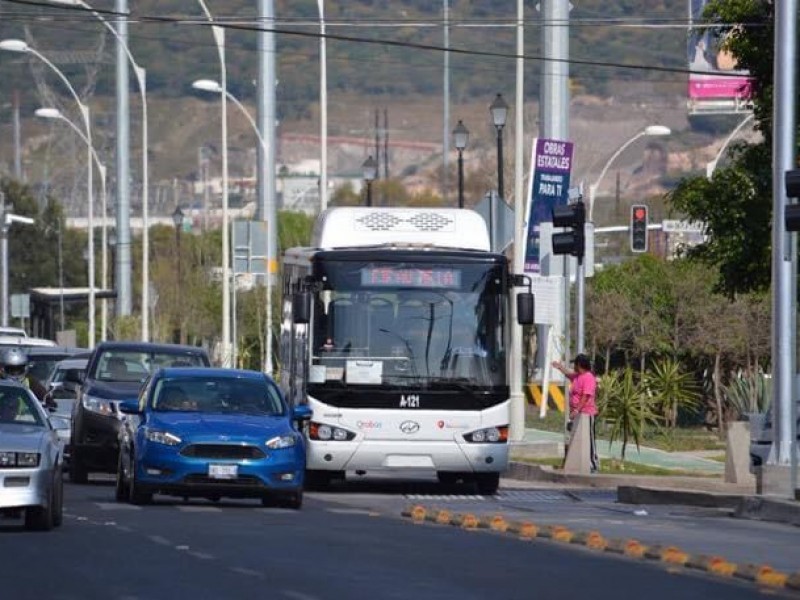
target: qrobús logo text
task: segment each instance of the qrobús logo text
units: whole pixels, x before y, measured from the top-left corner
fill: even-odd
[[[381,422],[372,420],[360,420],[356,422],[356,426],[360,429],[365,430],[371,430],[380,429],[384,426]]]

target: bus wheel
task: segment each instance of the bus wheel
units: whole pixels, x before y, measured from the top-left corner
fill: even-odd
[[[496,494],[499,486],[500,478],[500,473],[479,473],[475,475],[475,480],[479,495],[486,495],[490,496]]]

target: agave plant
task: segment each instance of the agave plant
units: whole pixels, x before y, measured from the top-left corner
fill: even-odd
[[[677,424],[678,415],[680,411],[695,410],[699,407],[700,401],[699,389],[691,374],[682,372],[680,362],[669,357],[655,364],[654,368],[646,374],[643,383],[645,390],[659,408],[665,423],[674,430]]]
[[[659,417],[653,409],[654,402],[643,386],[637,383],[632,369],[628,367],[623,371],[601,377],[599,382],[598,397],[600,412],[600,417],[608,427],[610,443],[620,439],[622,443],[621,457],[624,462],[628,443],[631,439],[639,449],[645,431],[648,426],[659,427]]]
[[[723,389],[723,395],[728,405],[735,410],[740,418],[753,413],[765,413],[769,407],[771,400],[772,379],[767,375],[760,372],[754,372],[744,373],[740,371]]]

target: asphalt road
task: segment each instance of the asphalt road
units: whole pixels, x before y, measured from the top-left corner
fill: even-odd
[[[302,512],[262,507],[258,502],[242,501],[215,503],[158,497],[154,506],[136,507],[114,503],[112,486],[108,482],[66,487],[66,513],[63,528],[47,533],[28,533],[15,520],[0,521],[0,599],[101,599],[105,600],[267,598],[295,600],[388,599],[585,598],[592,599],[751,598],[760,594],[751,585],[666,570],[660,566],[541,541],[526,542],[486,532],[470,532],[448,527],[415,525],[400,519],[392,506],[421,489],[394,487],[390,493],[374,493],[375,508],[363,507],[370,490],[361,487],[328,494],[309,494]]]

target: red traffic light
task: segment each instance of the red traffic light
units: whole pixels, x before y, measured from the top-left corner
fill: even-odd
[[[633,212],[633,218],[638,221],[642,221],[647,219],[647,211],[645,207],[640,206],[635,208]]]

